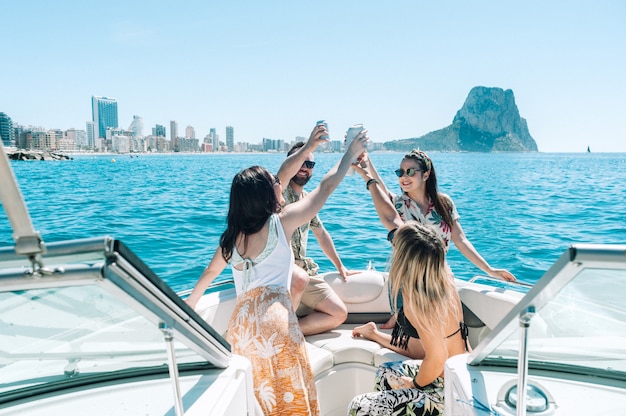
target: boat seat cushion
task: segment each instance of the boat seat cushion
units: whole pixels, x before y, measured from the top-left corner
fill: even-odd
[[[338,295],[346,304],[355,304],[371,302],[379,297],[385,287],[385,279],[383,274],[375,271],[364,271],[364,272],[348,276],[348,281],[344,282],[341,276],[336,272],[325,273],[323,277],[326,281]]]
[[[345,324],[331,331],[306,337],[310,360],[313,368],[314,374],[319,374],[320,372],[329,368],[328,357],[324,352],[328,353],[332,358],[332,366],[342,364],[356,363],[369,365],[373,367],[377,367],[384,362],[391,361],[396,361],[408,359],[406,356],[396,353],[389,349],[383,347],[377,343],[363,338],[356,338],[352,337],[352,330],[355,325],[349,324]]]
[[[306,345],[308,355],[312,370],[315,375],[319,374],[330,369],[334,366],[334,358],[332,352],[316,346],[312,344],[307,342]]]
[[[343,327],[320,334],[308,336],[306,341],[329,352],[334,356],[334,365],[351,362],[357,362],[370,365],[374,365],[374,356],[377,351],[381,349],[380,345],[372,341],[362,338],[356,338],[352,337],[352,326],[349,328]]]

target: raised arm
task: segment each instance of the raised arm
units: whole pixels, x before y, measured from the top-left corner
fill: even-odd
[[[195,308],[197,303],[213,280],[223,271],[227,264],[223,257],[221,247],[218,247],[214,254],[212,259],[199,278],[189,297],[184,300],[190,307]]]
[[[365,177],[361,171],[359,172],[361,176],[365,178],[367,176],[366,181],[370,179],[376,179],[378,185],[385,195],[391,199],[393,195],[386,186],[386,185],[378,173],[373,163],[366,152],[361,159],[361,163],[359,166],[364,172],[366,176]]]
[[[314,127],[308,140],[303,147],[300,148],[291,155],[287,157],[280,167],[276,176],[280,179],[281,183],[286,184],[295,176],[309,154],[314,152],[319,145],[323,143],[327,143],[329,139],[322,139],[323,136],[328,137],[328,133],[325,126],[323,124],[319,124]]]
[[[360,164],[355,165],[355,169],[365,181],[367,188],[371,195],[376,210],[382,224],[390,231],[399,227],[404,223],[396,210],[391,200],[391,195],[378,174],[366,153],[362,158]]]
[[[294,203],[289,204],[284,208],[280,215],[281,219],[286,235],[291,236],[295,229],[311,219],[319,212],[330,195],[334,191],[341,181],[350,167],[357,166],[352,164],[352,160],[356,160],[365,150],[368,138],[366,137],[367,130],[364,130],[354,139],[339,162],[324,176],[318,186],[304,198]]]

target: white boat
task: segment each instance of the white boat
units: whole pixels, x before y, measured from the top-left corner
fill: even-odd
[[[250,361],[232,353],[223,336],[236,299],[233,284],[223,283],[211,286],[194,311],[156,275],[120,241],[108,236],[46,244],[33,227],[3,149],[0,159],[0,196],[14,230],[15,246],[0,248],[0,415],[260,415],[253,392]],[[485,278],[457,282],[473,352],[452,357],[445,367],[446,415],[542,415],[623,414],[626,407],[626,271],[626,245],[602,246],[573,245],[531,289]],[[346,415],[348,403],[355,395],[373,390],[375,369],[381,362],[406,358],[371,341],[350,336],[353,326],[370,321],[384,322],[390,317],[386,273],[367,270],[344,283],[335,272],[323,274],[349,307],[348,321],[332,332],[306,337],[322,415]]]

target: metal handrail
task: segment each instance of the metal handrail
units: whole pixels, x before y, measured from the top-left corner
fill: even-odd
[[[15,252],[29,257],[33,266],[33,270],[42,268],[42,266],[40,254],[45,251],[45,246],[39,233],[34,228],[29,213],[18,185],[3,144],[0,140],[0,199],[11,224],[13,231],[13,238],[15,242]]]
[[[535,285],[519,281],[509,281],[494,277],[486,275],[476,275],[469,280],[470,283],[475,283],[476,280],[481,279],[505,284],[521,286],[527,288],[531,288]]]

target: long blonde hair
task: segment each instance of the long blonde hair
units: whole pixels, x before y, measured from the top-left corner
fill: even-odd
[[[391,267],[389,274],[391,293],[394,305],[394,310],[397,310],[397,304],[398,292],[402,292],[404,309],[413,311],[413,315],[419,322],[410,322],[427,331],[436,325],[440,327],[445,324],[450,315],[459,316],[461,312],[459,307],[460,303],[457,291],[452,278],[447,272],[445,260],[445,248],[443,242],[437,233],[431,227],[412,221],[406,223],[396,231],[393,241],[394,247]]]

